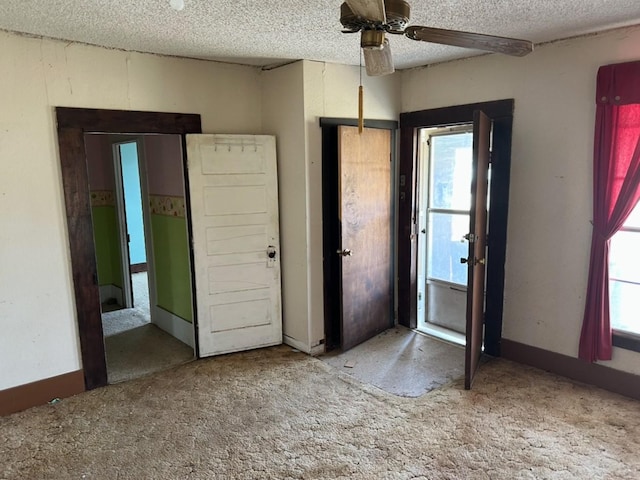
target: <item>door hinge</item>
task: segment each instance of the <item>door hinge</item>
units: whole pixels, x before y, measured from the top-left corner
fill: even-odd
[[[467,240],[470,243],[474,243],[477,239],[478,237],[473,233],[468,233],[463,236],[463,240]]]

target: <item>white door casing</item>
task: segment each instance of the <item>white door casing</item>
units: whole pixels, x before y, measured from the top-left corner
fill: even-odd
[[[282,340],[281,284],[277,179],[275,137],[262,135],[187,135],[187,156],[193,241],[197,326],[197,340],[201,357],[280,344]]]

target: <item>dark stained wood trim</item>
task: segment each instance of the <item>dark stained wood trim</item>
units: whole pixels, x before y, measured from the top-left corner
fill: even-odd
[[[34,406],[42,405],[56,398],[60,399],[69,397],[85,391],[83,371],[79,370],[45,379],[0,391],[0,417],[30,408]]]
[[[328,127],[335,127],[343,125],[346,126],[358,126],[358,120],[353,118],[325,117],[321,117],[319,120],[319,124],[321,128]],[[364,119],[364,127],[369,128],[373,128],[394,130],[398,130],[398,122],[393,120],[386,120]]]
[[[399,324],[415,329],[417,322],[417,238],[416,234],[417,208],[417,132],[419,128],[445,126],[472,123],[474,111],[481,110],[494,121],[491,185],[490,194],[489,231],[487,258],[487,275],[485,323],[485,353],[496,356],[500,356],[500,343],[502,327],[504,276],[504,265],[506,257],[506,242],[511,156],[511,140],[514,99],[506,99],[411,112],[400,114],[400,131],[398,247],[398,306]]]
[[[398,275],[398,323],[411,329],[417,327],[417,241],[416,223],[417,213],[417,169],[415,152],[417,148],[417,127],[406,126],[400,130],[400,157],[398,187],[398,228],[397,237],[398,263],[397,267]]]
[[[199,114],[189,114],[124,111],[56,107],[56,114],[62,179],[65,201],[75,299],[85,386],[87,390],[106,385],[107,375],[101,317],[93,236],[84,135],[86,133],[127,134],[136,133],[173,134],[201,133],[201,122]]]
[[[58,129],[58,138],[69,238],[71,266],[78,319],[78,328],[86,388],[90,389],[107,384],[107,373],[101,317],[100,302],[90,202],[87,166],[83,131],[79,128],[63,127]]]
[[[411,127],[418,128],[428,126],[445,126],[463,123],[470,123],[473,119],[473,112],[477,110],[481,110],[492,119],[500,117],[512,116],[514,103],[513,99],[500,100],[453,106],[412,112],[408,112],[400,114],[400,128]]]
[[[614,369],[594,363],[585,362],[576,358],[506,339],[502,339],[502,357],[516,362],[525,364],[588,384],[593,385],[618,394],[640,400],[640,376]]]
[[[512,127],[513,117],[510,115],[505,117],[498,117],[493,119],[493,133],[494,137],[491,164],[490,207],[488,222],[487,259],[487,267],[486,278],[484,350],[488,355],[500,356],[500,346],[502,334],[507,233],[510,181],[512,134]]]
[[[323,290],[325,350],[330,351],[341,346],[341,318],[340,309],[341,287],[341,262],[335,253],[339,247],[339,240],[341,236],[341,225],[339,220],[338,187],[336,180],[338,176],[338,132],[337,125],[329,124],[323,124],[321,118],[322,134],[322,190],[323,212]]]
[[[137,273],[146,272],[148,269],[146,261],[145,263],[131,264],[130,267],[130,273],[133,274]]]
[[[84,132],[100,133],[149,134],[180,134],[201,132],[201,122],[200,115],[196,114],[166,113],[142,111],[128,111],[57,107],[56,109],[58,128],[82,128]],[[116,131],[117,125],[121,126],[127,130]]]

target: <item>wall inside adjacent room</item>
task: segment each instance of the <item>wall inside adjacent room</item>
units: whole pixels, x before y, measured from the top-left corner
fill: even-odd
[[[187,223],[185,205],[185,192],[181,138],[177,135],[149,135],[144,137],[144,147],[147,170],[147,181],[149,196],[151,232],[150,232],[153,249],[154,274],[156,282],[156,302],[157,306],[187,321],[192,322],[191,271],[189,255]]]
[[[85,139],[85,145],[89,183],[92,220],[94,232],[94,243],[97,267],[98,283],[100,287],[107,287],[112,286],[122,290],[123,282],[123,277],[121,257],[122,253],[120,242],[114,176],[114,164],[111,146],[103,135],[86,134]],[[102,302],[110,299],[101,297]]]
[[[592,165],[594,136],[596,75],[600,65],[640,60],[640,27],[632,27],[540,46],[529,56],[518,58],[496,55],[489,55],[406,71],[402,76],[402,112],[412,111],[514,97],[515,104],[504,304],[503,338],[570,356],[576,357],[583,315],[589,259],[592,210]],[[640,364],[637,353],[615,348],[613,361],[602,364],[640,375]]]

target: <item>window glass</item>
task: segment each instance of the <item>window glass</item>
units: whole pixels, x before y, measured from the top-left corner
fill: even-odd
[[[630,215],[626,220],[623,227],[640,228],[640,203],[638,203],[633,210]]]
[[[611,240],[609,258],[609,278],[619,280],[640,282],[640,233],[631,231],[627,231],[621,230],[614,235]]]
[[[462,238],[468,231],[470,218],[468,214],[429,213],[428,221],[429,239],[427,251],[427,274],[428,278],[464,285],[467,285],[467,265],[460,262],[460,258],[466,258],[468,254],[468,243]]]
[[[640,285],[616,281],[610,281],[610,313],[611,325],[614,329],[633,333],[640,334]]]
[[[431,137],[431,159],[430,198],[429,207],[437,209],[469,210],[471,201],[470,189],[472,174],[472,150],[473,134],[463,133],[435,136]]]
[[[640,202],[625,222],[624,227],[612,237],[609,250],[609,296],[611,327],[617,330],[640,334],[640,231],[634,231],[640,228]]]

